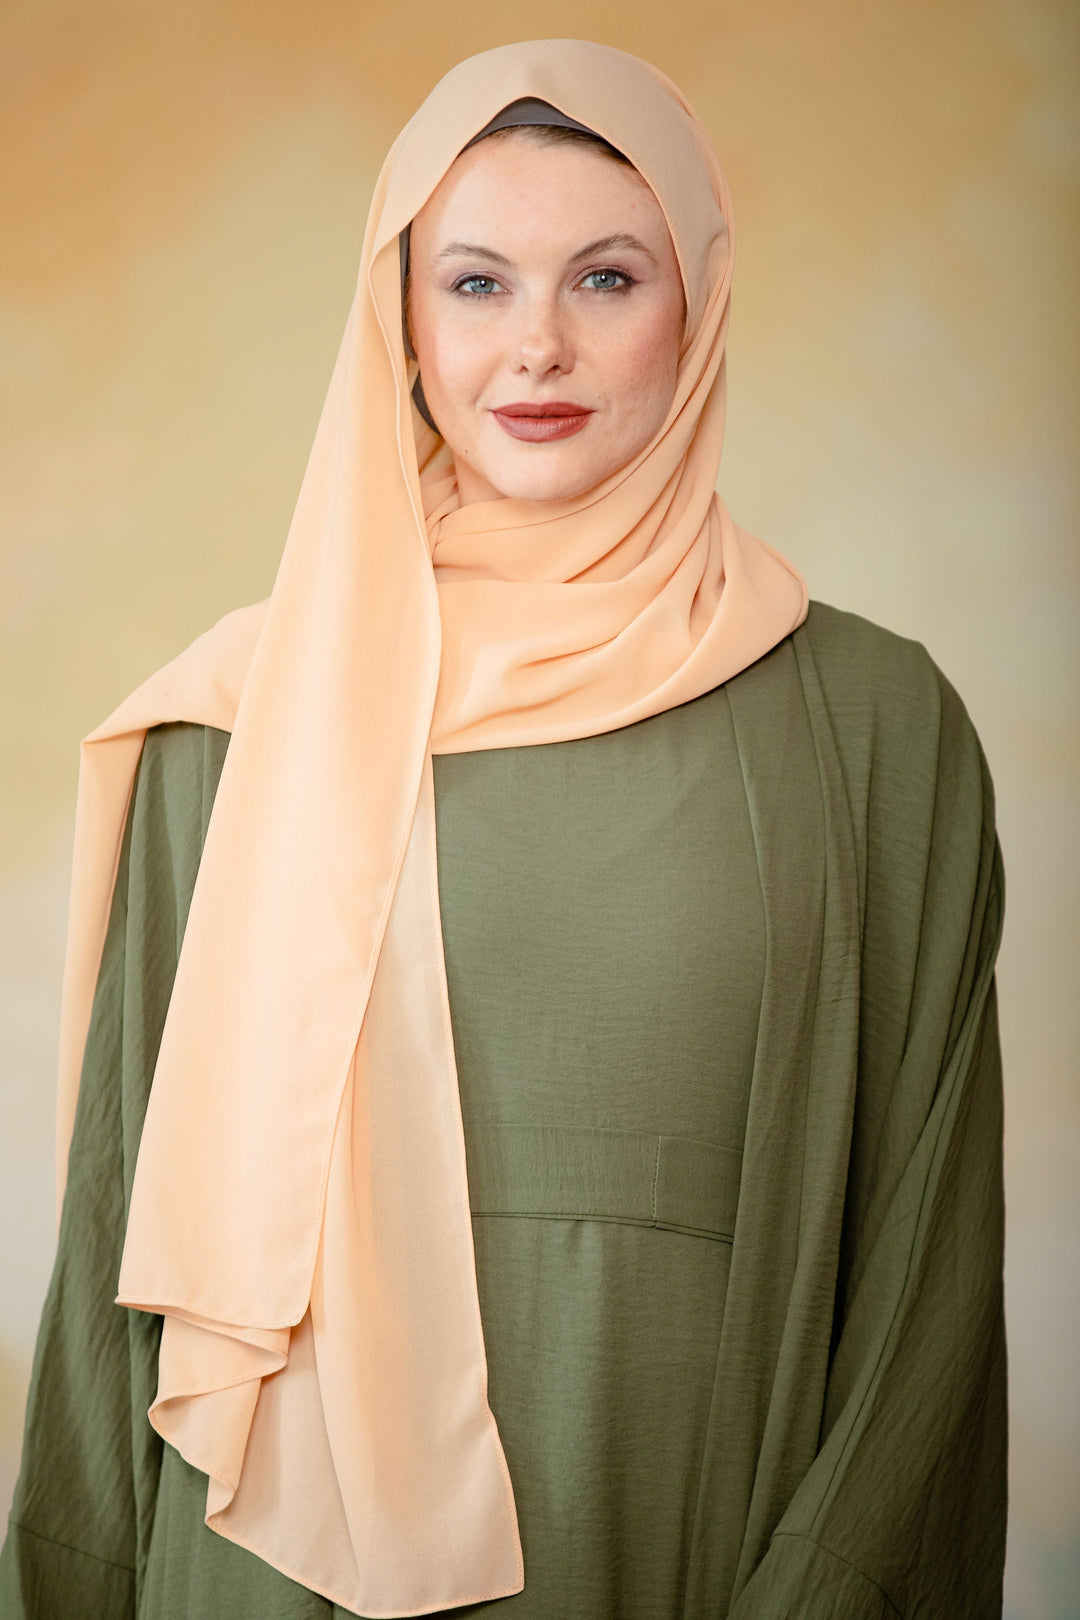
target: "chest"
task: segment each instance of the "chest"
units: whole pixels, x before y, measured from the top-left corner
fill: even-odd
[[[660,1132],[737,1145],[741,1141],[758,1025],[765,952],[764,917],[754,841],[726,696],[723,689],[617,732],[557,744],[435,757],[435,784],[442,925],[459,1081],[465,1118]]]

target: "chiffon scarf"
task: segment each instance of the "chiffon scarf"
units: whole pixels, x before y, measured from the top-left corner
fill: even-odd
[[[463,1136],[439,920],[432,753],[548,743],[619,728],[705,693],[757,660],[804,619],[806,586],[787,562],[734,524],[715,491],[725,422],[724,356],[734,242],[728,188],[703,129],[678,89],[647,63],[595,43],[549,40],[505,46],[462,62],[439,83],[396,141],[374,187],[357,288],[274,589],[267,602],[231,615],[135,692],[83,745],[61,1043],[59,1174],[63,1176],[82,1056],[132,784],[147,727],[180,719],[232,731],[191,905],[135,1172],[117,1302],[164,1316],[153,1427],[208,1479],[206,1525],[345,1609],[373,1617],[421,1614],[513,1594],[525,1578],[511,1481],[491,1408],[476,1284]],[[663,206],[683,275],[688,317],[671,413],[647,449],[585,496],[459,505],[449,451],[416,412],[402,335],[399,237],[464,146],[509,102],[537,97],[600,134],[633,162]]]

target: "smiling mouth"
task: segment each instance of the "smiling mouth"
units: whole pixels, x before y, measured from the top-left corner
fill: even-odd
[[[581,431],[587,424],[593,411],[576,403],[555,401],[541,404],[527,403],[514,403],[493,410],[492,414],[506,432],[516,439],[529,442],[547,442],[571,436]]]

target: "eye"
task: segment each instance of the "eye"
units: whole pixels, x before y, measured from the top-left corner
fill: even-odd
[[[463,277],[454,283],[452,290],[467,297],[478,298],[487,297],[500,288],[500,284],[490,275],[475,274]]]
[[[602,292],[621,292],[634,285],[634,278],[624,272],[613,269],[598,269],[587,274],[582,280],[581,285],[587,289]]]

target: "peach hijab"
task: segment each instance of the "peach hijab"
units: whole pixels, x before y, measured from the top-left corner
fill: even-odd
[[[734,524],[714,490],[725,424],[724,360],[733,246],[728,188],[704,131],[679,91],[651,65],[597,43],[547,40],[505,46],[462,62],[439,83],[395,142],[375,186],[354,300],[273,593],[267,603],[231,615],[138,690],[83,745],[62,1035],[61,1176],[129,796],[146,728],[181,718],[233,732],[198,875],[139,1151],[117,1300],[164,1317],[153,1427],[209,1478],[205,1522],[304,1585],[367,1617],[414,1615],[512,1594],[525,1583],[512,1486],[487,1394],[461,1121],[439,919],[431,754],[573,739],[621,727],[701,695],[754,662],[803,621],[807,590],[791,566]],[[683,275],[689,317],[673,406],[653,443],[583,497],[540,503],[505,500],[459,507],[448,450],[416,413],[402,335],[398,238],[460,151],[506,104],[537,97],[602,135],[636,165],[664,207]]]

